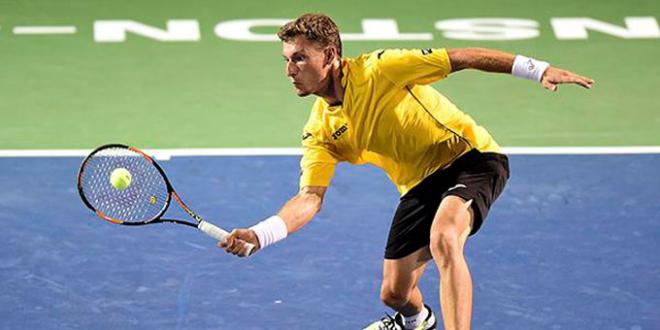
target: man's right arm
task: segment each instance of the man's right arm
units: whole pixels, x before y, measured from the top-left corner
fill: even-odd
[[[306,186],[301,189],[298,194],[287,201],[277,215],[261,222],[270,227],[273,222],[277,225],[281,220],[286,228],[286,236],[299,230],[310,221],[321,209],[323,200],[327,187],[317,186]],[[248,228],[243,229],[234,229],[224,242],[219,242],[219,246],[228,252],[237,255],[245,248],[243,242],[253,243],[258,250],[262,247],[257,234],[254,229]]]
[[[301,228],[310,221],[321,209],[323,200],[327,187],[315,186],[306,186],[301,189],[299,193],[287,202],[278,213],[278,214],[284,221],[286,225],[288,234],[292,234]]]

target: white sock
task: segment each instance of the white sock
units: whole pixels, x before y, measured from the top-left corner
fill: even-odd
[[[411,316],[402,316],[403,321],[404,329],[409,330],[415,329],[417,327],[426,319],[428,315],[428,311],[426,307],[423,307],[422,311],[419,313],[415,315]]]

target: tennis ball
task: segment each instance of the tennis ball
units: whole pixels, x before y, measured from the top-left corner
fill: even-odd
[[[113,187],[118,190],[124,190],[130,186],[132,179],[130,172],[125,168],[118,168],[113,170],[110,176],[110,182]]]

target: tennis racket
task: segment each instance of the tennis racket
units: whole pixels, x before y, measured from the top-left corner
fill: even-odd
[[[195,227],[218,241],[224,241],[228,232],[204,220],[190,209],[177,194],[162,168],[149,156],[139,149],[121,144],[108,144],[95,149],[84,159],[79,170],[77,187],[81,198],[85,205],[101,218],[115,224],[136,226],[157,223],[175,223]],[[173,219],[162,218],[171,203],[173,198],[195,222]],[[130,172],[130,178],[125,187],[116,188],[111,182],[111,174],[117,169]],[[249,256],[253,251],[254,245],[246,242],[246,248],[242,256]]]

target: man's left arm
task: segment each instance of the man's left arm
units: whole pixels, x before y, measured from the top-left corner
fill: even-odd
[[[474,69],[491,72],[509,73],[521,77],[533,80],[540,81],[545,88],[552,91],[557,91],[557,85],[570,83],[577,84],[588,89],[592,88],[594,80],[588,77],[582,76],[569,71],[554,67],[545,62],[540,61],[519,55],[515,56],[512,54],[492,49],[476,48],[459,48],[455,49],[446,49],[452,69],[451,73],[466,69]]]

